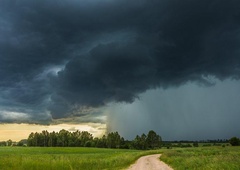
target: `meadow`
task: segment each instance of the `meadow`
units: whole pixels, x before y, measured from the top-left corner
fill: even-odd
[[[52,170],[102,170],[112,170],[125,169],[141,156],[158,153],[162,153],[161,160],[168,164],[176,170],[184,170],[188,169],[192,170],[197,169],[201,170],[212,169],[224,169],[234,170],[240,169],[240,147],[230,147],[213,146],[209,147],[182,148],[164,149],[147,151],[116,149],[89,148],[73,147],[0,147],[0,170],[41,170],[45,169]]]
[[[0,169],[3,170],[46,170],[44,169],[51,170],[91,170],[116,169],[124,169],[128,167],[132,163],[140,157],[144,155],[158,153],[161,151],[140,151],[134,150],[112,149],[86,148],[72,147],[38,147],[0,147]]]
[[[185,148],[177,148],[173,149],[165,150],[163,155],[161,156],[161,160],[168,164],[176,170],[188,170],[186,169],[192,170],[196,169],[201,170],[217,170],[221,169],[228,170],[239,170],[240,168],[240,147],[234,147],[230,146],[226,147],[217,146],[213,146],[211,147],[207,147]]]

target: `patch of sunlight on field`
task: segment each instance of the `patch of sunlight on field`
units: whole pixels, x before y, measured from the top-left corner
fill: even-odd
[[[159,153],[159,150],[153,151],[145,151],[110,149],[88,148],[51,148],[29,147],[0,147],[0,165],[1,169],[8,170],[41,170],[45,169],[52,170],[58,169],[59,170],[67,170],[65,169],[73,170],[84,169],[84,170],[121,169],[126,168],[141,156],[150,154]]]
[[[240,147],[202,147],[198,148],[181,148],[169,150],[165,151],[161,157],[161,160],[168,164],[176,170],[196,169],[200,170],[213,169],[229,169],[233,170],[236,169],[240,169]]]

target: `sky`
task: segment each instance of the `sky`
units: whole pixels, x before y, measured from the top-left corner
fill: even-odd
[[[189,140],[212,139],[225,139],[234,136],[239,136],[240,128],[238,121],[240,117],[240,55],[240,1],[236,0],[131,0],[34,0],[0,0],[0,140],[7,140],[18,130],[22,129],[18,138],[14,135],[16,140],[27,137],[28,132],[45,130],[56,131],[62,128],[78,130],[89,130],[97,136],[109,131],[117,131],[125,138],[132,139],[137,135],[153,130],[162,136],[163,140]]]

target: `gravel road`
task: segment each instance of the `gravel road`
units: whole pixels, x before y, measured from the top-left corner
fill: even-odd
[[[127,170],[173,170],[173,169],[163,162],[159,159],[161,155],[162,154],[156,154],[152,155],[144,156],[138,159],[135,164],[131,165]]]

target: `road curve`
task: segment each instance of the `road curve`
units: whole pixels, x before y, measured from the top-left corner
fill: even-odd
[[[138,159],[135,164],[131,165],[127,170],[173,170],[173,169],[163,162],[159,159],[161,155],[162,154],[156,154],[152,155],[144,156]]]

